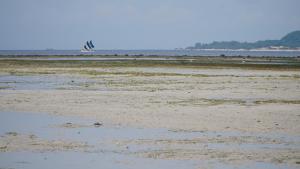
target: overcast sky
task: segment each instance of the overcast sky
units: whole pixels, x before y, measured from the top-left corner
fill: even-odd
[[[170,49],[191,46],[198,42],[227,41],[233,40],[250,42],[259,40],[270,39],[279,39],[287,33],[296,30],[300,30],[300,0],[0,0],[0,49],[44,49],[48,48],[61,49],[80,49],[84,41],[93,39],[96,49]]]

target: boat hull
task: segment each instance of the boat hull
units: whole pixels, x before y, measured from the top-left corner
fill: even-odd
[[[88,51],[90,50],[82,50],[79,52],[86,53],[91,53],[96,52],[94,50]]]

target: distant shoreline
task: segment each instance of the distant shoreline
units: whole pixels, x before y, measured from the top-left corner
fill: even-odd
[[[295,31],[289,33],[283,37],[279,40],[262,40],[254,42],[249,42],[229,41],[215,41],[211,43],[197,43],[193,46],[189,47],[186,48],[189,49],[244,49],[255,50],[259,49],[266,50],[299,50],[300,48],[300,31]]]
[[[274,52],[300,52],[300,49],[180,49],[183,50],[197,50],[202,51],[200,50],[205,51],[259,51]]]

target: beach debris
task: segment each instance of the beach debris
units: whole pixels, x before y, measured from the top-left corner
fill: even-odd
[[[90,127],[90,125],[80,124],[78,124],[70,122],[65,122],[67,123],[64,123],[60,125],[55,126],[55,127],[68,128],[81,128]]]
[[[61,125],[61,127],[68,128],[77,128],[86,127],[84,125],[71,123],[72,122],[66,122],[65,124]]]
[[[73,124],[70,122],[68,122],[64,124],[63,127],[69,128],[73,127]]]
[[[103,125],[102,123],[96,122],[94,124],[95,127],[99,127]]]

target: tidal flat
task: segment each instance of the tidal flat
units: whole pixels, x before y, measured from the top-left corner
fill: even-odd
[[[0,168],[100,168],[154,168],[230,168],[299,168],[300,164],[300,58],[268,57],[183,57],[109,56],[21,56],[0,57]]]

